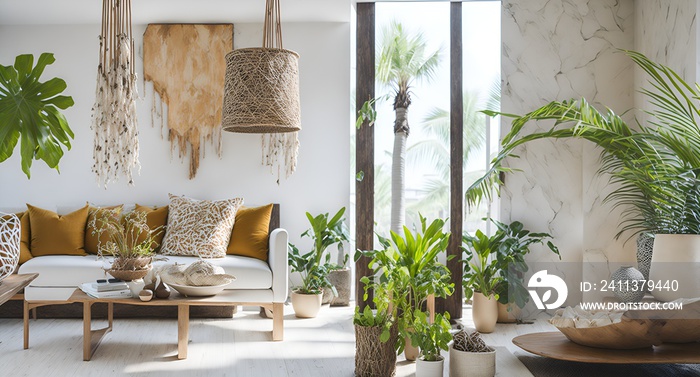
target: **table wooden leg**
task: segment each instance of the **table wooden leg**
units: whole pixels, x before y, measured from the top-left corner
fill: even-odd
[[[26,299],[23,303],[23,315],[24,337],[24,349],[28,349],[29,347],[29,305]]]
[[[273,307],[272,311],[273,317],[273,326],[272,337],[273,341],[282,341],[284,336],[284,303],[273,303]]]
[[[101,342],[105,335],[112,330],[113,322],[113,303],[108,303],[108,326],[102,329],[92,330],[91,323],[91,307],[94,302],[83,302],[83,316],[84,328],[83,351],[83,361],[89,361]]]
[[[189,305],[185,304],[179,304],[178,307],[178,359],[186,359],[188,350],[189,330]]]

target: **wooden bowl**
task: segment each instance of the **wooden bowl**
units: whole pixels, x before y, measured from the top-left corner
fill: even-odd
[[[599,348],[616,349],[637,349],[650,347],[654,345],[662,344],[660,331],[663,326],[662,322],[646,319],[631,319],[623,316],[621,322],[615,323],[607,326],[586,328],[562,327],[557,327],[568,339],[575,343],[586,346]]]

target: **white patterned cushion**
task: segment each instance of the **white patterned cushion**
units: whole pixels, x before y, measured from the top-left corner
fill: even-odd
[[[170,194],[170,201],[166,234],[165,234],[161,251],[163,255],[199,256],[203,258],[218,258],[225,257],[235,219],[236,212],[243,203],[243,198],[238,198],[218,201],[200,200],[177,196]]]

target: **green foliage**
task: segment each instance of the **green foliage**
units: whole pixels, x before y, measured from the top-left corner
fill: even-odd
[[[55,78],[40,83],[39,79],[46,66],[56,61],[52,53],[42,53],[33,67],[34,56],[30,54],[16,56],[14,66],[0,66],[0,163],[11,156],[19,140],[22,171],[30,178],[30,170],[33,160],[42,160],[51,168],[58,170],[58,164],[64,153],[63,147],[70,151],[71,145],[70,141],[74,135],[60,109],[65,110],[74,104],[73,97],[58,95],[68,87],[63,79]]]
[[[378,236],[383,249],[370,251],[358,251],[355,256],[356,262],[362,256],[370,258],[369,266],[379,275],[378,285],[386,292],[390,292],[391,302],[396,313],[400,313],[398,319],[400,336],[397,346],[400,352],[404,348],[403,338],[409,334],[408,330],[414,322],[414,311],[423,307],[429,295],[437,297],[445,297],[452,294],[454,290],[454,285],[450,280],[450,271],[436,259],[439,254],[445,252],[449,241],[450,234],[443,231],[445,221],[437,218],[428,225],[426,219],[420,215],[421,229],[413,233],[409,228],[404,227],[404,237],[391,231],[391,240]]]
[[[450,333],[451,327],[449,320],[450,317],[448,312],[442,314],[437,314],[433,323],[429,323],[426,313],[417,310],[414,314],[413,330],[410,334],[411,341],[413,345],[419,347],[424,360],[429,361],[437,361],[443,358],[440,355],[441,350],[449,350],[449,342],[453,339]]]
[[[298,292],[304,294],[317,294],[322,293],[322,289],[326,287],[332,289],[337,296],[336,290],[327,278],[328,272],[328,266],[317,264],[314,258],[314,251],[301,255],[297,247],[289,243],[290,251],[288,256],[291,269],[292,272],[300,272],[302,279],[302,285],[296,289]]]
[[[290,252],[288,257],[292,272],[299,272],[302,277],[302,286],[297,290],[301,293],[310,294],[320,293],[324,287],[332,289],[333,293],[337,295],[336,288],[327,280],[328,270],[334,267],[329,263],[330,254],[326,255],[325,263],[321,264],[325,251],[332,245],[337,244],[339,253],[343,253],[343,242],[349,242],[349,234],[343,216],[346,207],[342,207],[330,220],[328,212],[314,216],[307,211],[306,215],[311,227],[302,233],[300,237],[310,237],[313,241],[313,247],[311,251],[305,254],[301,254],[296,246],[290,243]],[[347,257],[340,259],[347,262]]]
[[[361,278],[364,288],[364,300],[368,300],[368,294],[369,290],[373,290],[373,301],[376,309],[372,310],[369,306],[365,306],[364,310],[360,311],[359,306],[355,308],[355,313],[353,317],[353,324],[361,326],[381,326],[383,329],[380,337],[380,341],[385,342],[389,340],[391,334],[390,331],[396,317],[396,307],[391,306],[391,293],[392,286],[374,282],[367,276]]]
[[[465,199],[472,206],[484,199],[492,200],[492,195],[502,183],[500,174],[512,171],[502,165],[508,157],[518,157],[512,153],[521,145],[534,140],[550,138],[576,138],[590,141],[601,148],[602,165],[598,173],[609,176],[611,183],[617,186],[604,200],[614,207],[624,207],[618,237],[627,232],[632,232],[632,236],[638,232],[685,234],[700,234],[700,130],[696,118],[700,112],[696,101],[700,98],[700,91],[690,86],[668,67],[653,62],[641,54],[631,51],[623,51],[648,74],[652,88],[641,91],[655,108],[647,112],[650,119],[648,124],[630,128],[621,117],[608,110],[602,114],[585,100],[554,101],[525,115],[499,114],[513,119],[511,131],[503,138],[501,150],[492,162],[492,167],[466,191]],[[523,134],[524,127],[529,121],[554,120],[554,126],[547,131]],[[493,111],[484,111],[488,115],[499,115]]]
[[[481,230],[477,230],[474,236],[465,233],[463,236],[463,249],[467,254],[464,264],[463,284],[465,291],[465,298],[470,299],[474,292],[479,292],[487,296],[494,294],[498,300],[496,288],[503,279],[499,272],[499,266],[496,260],[489,261],[489,256],[496,253],[500,245],[496,240],[485,235]]]
[[[500,244],[496,249],[495,259],[498,272],[503,279],[496,287],[495,292],[500,303],[514,303],[522,309],[529,300],[529,294],[523,280],[528,268],[524,258],[530,251],[530,246],[538,244],[545,245],[555,254],[561,258],[558,248],[548,239],[553,238],[547,233],[537,233],[526,230],[521,222],[515,221],[507,225],[501,222],[491,219],[492,223],[496,225],[497,230],[491,238],[492,242]]]

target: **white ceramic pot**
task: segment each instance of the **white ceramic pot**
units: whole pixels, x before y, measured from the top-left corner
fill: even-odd
[[[416,370],[415,377],[443,377],[444,362],[444,358],[436,361],[425,361],[422,357],[416,360]]]
[[[472,310],[473,319],[476,330],[482,333],[492,333],[495,327],[498,317],[498,310],[497,301],[493,295],[486,296],[479,292],[474,292]]]
[[[495,376],[496,366],[496,351],[488,352],[467,352],[456,350],[450,345],[449,372],[449,377],[491,377]]]
[[[145,283],[143,279],[138,279],[127,282],[126,282],[132,294],[132,297],[137,298],[139,297],[140,292],[144,289]]]
[[[315,318],[320,310],[322,301],[322,293],[316,294],[303,294],[293,291],[291,294],[292,303],[295,313],[296,317],[301,318]]]
[[[700,258],[700,235],[668,234],[655,234],[649,279],[650,283],[662,285],[661,289],[648,289],[656,299],[662,301],[671,301],[681,298],[693,298],[700,297]],[[663,287],[668,282],[669,290]],[[672,282],[676,280],[677,284]]]

